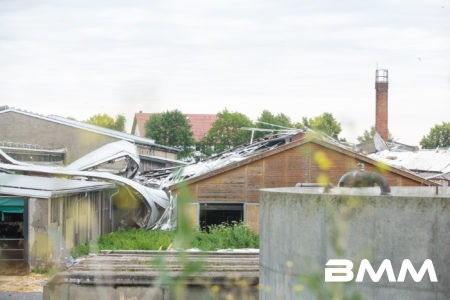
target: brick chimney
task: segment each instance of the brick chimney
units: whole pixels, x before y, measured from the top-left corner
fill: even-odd
[[[376,94],[376,117],[375,128],[376,130],[385,142],[388,141],[388,135],[389,137],[388,128],[388,69],[377,69],[376,72],[375,84]]]

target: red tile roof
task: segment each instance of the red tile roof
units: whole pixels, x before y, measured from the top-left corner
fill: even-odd
[[[191,129],[194,138],[197,142],[201,140],[205,135],[211,127],[212,123],[216,120],[216,114],[184,114],[187,116],[189,124],[191,125]],[[132,133],[141,136],[145,136],[145,128],[144,123],[151,117],[152,113],[144,113],[140,112],[135,114],[135,117],[133,123]],[[139,129],[137,133],[136,127]]]

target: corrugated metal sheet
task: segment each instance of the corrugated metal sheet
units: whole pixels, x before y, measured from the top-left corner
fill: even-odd
[[[118,159],[123,158],[129,158],[133,163],[129,162],[133,165],[129,165],[128,168],[137,170],[139,166],[140,160],[139,155],[137,149],[135,145],[126,141],[119,141],[107,144],[91,152],[70,164],[71,165],[66,166],[66,169],[71,170],[88,170],[96,167],[104,163]]]
[[[424,172],[432,172],[445,173],[450,172],[450,152],[447,148],[442,150],[420,150],[415,152],[407,151],[402,152],[400,151],[396,152],[387,150],[368,155],[370,158],[381,161],[389,165],[408,169],[413,171]]]
[[[130,179],[104,172],[86,171],[74,171],[59,167],[37,166],[36,165],[30,166],[23,166],[8,164],[0,164],[0,169],[4,169],[6,170],[27,173],[36,173],[48,175],[63,175],[75,177],[81,177],[111,181],[118,184],[123,184],[131,188],[141,195],[148,205],[151,210],[149,221],[149,227],[157,221],[159,213],[156,204],[165,209],[169,206],[169,199],[167,195],[164,191],[150,188],[142,185]]]
[[[115,184],[104,182],[98,182],[66,179],[35,176],[19,175],[0,173],[0,193],[32,197],[45,198],[49,198],[53,196],[64,194],[68,194],[98,190],[115,188]]]
[[[87,171],[82,170],[89,169],[99,164],[115,159],[123,157],[129,158],[136,164],[136,171],[139,160],[139,156],[136,149],[136,146],[125,141],[121,141],[108,144],[90,153],[67,167],[54,167],[35,165],[25,165],[10,159],[6,159],[3,154],[3,161],[7,160],[8,164],[0,163],[0,170],[2,169],[8,173],[12,172],[24,174],[38,174],[41,176],[67,176],[73,178],[83,178],[95,181],[99,180],[110,182],[117,185],[124,185],[137,193],[145,202],[150,210],[148,217],[147,227],[151,227],[158,220],[159,212],[157,205],[164,209],[168,208],[170,204],[170,200],[167,194],[163,190],[150,188],[130,179],[112,174],[107,172]],[[17,195],[17,192],[10,189],[21,188],[20,186],[5,185],[4,188],[8,189],[8,193],[12,195]],[[35,190],[47,191],[45,188]],[[0,158],[2,157],[0,152]]]

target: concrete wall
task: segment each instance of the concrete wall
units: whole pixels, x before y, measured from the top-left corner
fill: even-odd
[[[120,140],[120,139],[65,125],[14,112],[7,112],[0,114],[0,141],[31,144],[36,144],[46,148],[53,149],[66,148],[66,152],[65,163],[67,164],[72,162],[90,152],[106,144]],[[143,145],[137,145],[140,154],[153,155],[171,159],[176,159],[177,154],[172,151],[166,151],[161,148],[157,148]]]
[[[50,246],[51,243],[49,239],[48,230],[48,200],[46,199],[28,198],[28,226],[27,253],[28,264],[32,269],[36,267],[45,266],[48,264],[52,250]]]
[[[69,163],[98,148],[101,146],[111,142],[118,141],[115,138],[68,126],[13,112],[6,112],[0,116],[0,141],[4,141],[20,143],[36,144],[51,149],[66,148],[67,150],[65,163]]]
[[[353,293],[358,294],[364,299],[450,299],[450,191],[433,187],[414,188],[402,187],[394,188],[391,196],[379,196],[379,188],[352,189],[346,188],[336,189],[324,194],[322,188],[292,188],[270,189],[261,191],[260,208],[260,282],[262,286],[259,299],[317,299],[321,296],[325,299],[350,297]],[[410,259],[417,271],[426,259],[432,259],[438,280],[437,284],[430,281],[427,273],[419,283],[415,283],[408,274],[404,283],[388,282],[386,274],[378,283],[373,282],[366,274],[362,283],[351,282],[345,283],[324,283],[324,266],[328,259],[348,259],[354,262],[353,271],[356,277],[361,259],[368,259],[376,271],[384,259],[390,259],[396,278],[403,260]]]
[[[181,253],[173,251],[147,251],[143,250],[131,251],[120,251],[114,250],[87,257],[67,270],[56,275],[45,285],[43,299],[50,300],[81,299],[85,300],[114,299],[120,300],[127,299],[152,299],[156,300],[187,299],[243,299],[252,300],[258,298],[258,291],[259,257],[258,253],[235,252],[231,253],[219,252],[185,252]],[[204,269],[200,271],[195,271],[190,267],[193,262],[200,264]],[[179,272],[183,273],[181,278]]]

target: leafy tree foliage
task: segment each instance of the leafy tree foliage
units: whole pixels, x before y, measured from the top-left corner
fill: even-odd
[[[114,119],[110,116],[107,114],[95,114],[85,121],[87,123],[98,126],[123,132],[125,131],[125,124],[126,120],[124,116],[122,115],[117,115],[115,119]]]
[[[115,130],[124,132],[125,130],[125,126],[126,120],[125,116],[121,115],[117,115],[114,122],[115,126]]]
[[[258,118],[256,124],[255,124],[257,128],[266,129],[283,129],[280,127],[268,125],[271,124],[289,128],[293,128],[294,125],[292,124],[291,120],[288,116],[283,113],[280,113],[276,115],[272,114],[269,110],[264,110]],[[253,137],[257,138],[261,137],[267,134],[267,132],[255,132],[255,136]]]
[[[251,120],[243,114],[236,112],[230,112],[226,109],[217,114],[217,118],[208,132],[201,142],[201,150],[207,155],[214,153],[219,153],[242,144],[249,143],[251,134],[249,131],[239,129],[243,127],[249,127],[253,125]]]
[[[450,122],[442,122],[442,124],[437,124],[432,128],[430,130],[428,134],[423,137],[420,143],[421,146],[426,149],[433,149],[439,147],[446,148],[450,147]]]
[[[274,127],[264,123],[267,123],[285,127],[292,128],[293,125],[290,118],[286,115],[284,113],[280,113],[276,115],[272,114],[270,111],[266,110],[265,109],[257,120],[258,121],[260,122],[255,125],[259,128],[262,128],[273,129]]]
[[[371,126],[370,130],[364,130],[364,131],[362,135],[357,137],[358,142],[361,143],[369,142],[373,141],[373,137],[374,137],[376,131],[374,126]],[[391,134],[392,133],[388,133],[388,140],[393,142],[394,138]]]
[[[313,118],[309,118],[303,117],[301,123],[297,123],[296,126],[298,128],[309,128],[321,132],[330,136],[336,139],[339,139],[338,135],[342,131],[341,124],[338,122],[336,120],[331,113],[326,112],[321,115],[317,116]]]
[[[362,135],[357,137],[357,141],[360,143],[363,143],[373,141],[373,137],[374,137],[376,131],[374,126],[371,126],[370,130],[365,129]]]
[[[189,124],[186,116],[178,110],[174,110],[170,111],[167,111],[163,113],[152,115],[149,120],[145,124],[146,137],[154,139],[156,143],[181,149],[182,150],[179,155],[181,158],[189,156],[193,151],[194,139],[190,124]]]

